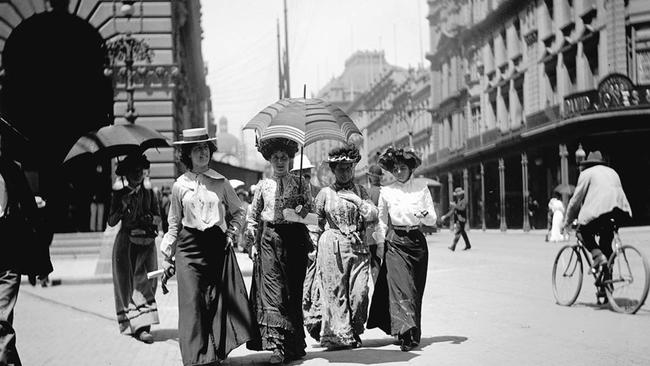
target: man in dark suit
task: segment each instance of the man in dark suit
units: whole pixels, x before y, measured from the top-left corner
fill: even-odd
[[[21,275],[27,275],[31,284],[35,285],[37,277],[43,281],[52,270],[52,265],[50,261],[48,240],[51,236],[38,212],[36,201],[21,166],[6,155],[6,145],[2,145],[5,139],[0,136],[0,239],[0,315],[0,366],[9,365],[21,365],[15,343],[15,331],[12,326],[13,320],[13,310],[15,306],[21,279]]]
[[[465,191],[460,187],[456,187],[453,194],[455,201],[450,203],[450,211],[446,214],[442,216],[441,220],[443,221],[448,217],[452,217],[454,224],[455,231],[454,234],[454,238],[452,244],[448,249],[454,251],[459,239],[462,237],[465,243],[465,248],[462,250],[467,250],[471,249],[471,245],[469,239],[465,230],[465,226],[467,222],[467,200],[465,197]]]

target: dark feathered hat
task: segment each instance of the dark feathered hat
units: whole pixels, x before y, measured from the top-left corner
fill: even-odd
[[[402,162],[406,164],[412,170],[413,170],[420,166],[422,162],[421,158],[411,149],[402,149],[404,148],[397,149],[391,146],[379,156],[377,164],[382,168],[388,171],[392,171],[395,164]]]
[[[119,176],[125,176],[130,171],[137,167],[142,167],[142,169],[149,169],[150,163],[144,154],[133,154],[126,157],[126,158],[118,163],[115,173]]]

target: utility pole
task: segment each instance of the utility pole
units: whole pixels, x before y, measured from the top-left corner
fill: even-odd
[[[284,75],[286,84],[285,87],[285,95],[287,98],[291,98],[290,87],[289,53],[288,32],[288,25],[287,8],[287,4],[286,0],[284,0],[284,11],[285,33],[285,50],[284,71]]]
[[[282,99],[284,96],[284,89],[283,68],[283,64],[281,52],[281,40],[280,31],[279,18],[276,18],[277,28],[277,49],[278,65],[279,79],[278,77],[279,89],[279,99]]]

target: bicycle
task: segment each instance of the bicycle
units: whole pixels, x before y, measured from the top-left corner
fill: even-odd
[[[570,306],[575,302],[581,290],[584,272],[583,267],[583,256],[595,280],[597,301],[599,305],[608,303],[612,310],[622,313],[634,314],[642,307],[647,297],[650,285],[650,266],[647,259],[639,250],[632,246],[623,244],[618,233],[618,227],[612,219],[614,236],[613,245],[614,249],[606,265],[595,268],[592,263],[591,256],[576,231],[577,244],[566,245],[560,249],[554,261],[552,277],[552,282],[555,299],[559,305]]]

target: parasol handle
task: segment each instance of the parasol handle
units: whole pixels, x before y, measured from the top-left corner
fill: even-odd
[[[303,171],[302,173],[303,163],[303,158],[304,146],[301,146],[300,157],[300,165],[299,174],[300,178],[299,185],[299,195],[303,194],[302,193],[302,188],[303,184],[302,180],[303,176],[302,177]]]
[[[302,188],[303,184],[302,180],[303,176],[302,177],[303,172],[302,171],[303,165],[304,145],[301,145],[300,158],[300,167],[299,174],[300,178],[299,183],[299,195],[303,194],[302,193]],[[303,99],[306,99],[306,84],[303,84]]]

